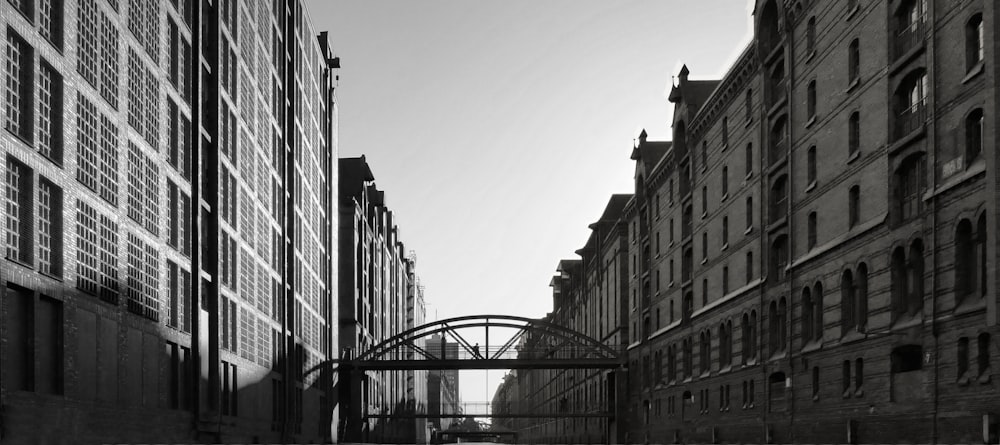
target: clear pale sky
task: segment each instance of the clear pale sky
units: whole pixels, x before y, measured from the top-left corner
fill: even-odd
[[[670,140],[670,103],[665,99],[673,77],[686,62],[693,78],[719,78],[749,40],[750,10],[746,0],[514,0],[492,1],[448,0],[306,0],[315,29],[328,31],[339,59],[340,157],[366,156],[388,207],[395,211],[405,247],[418,253],[417,272],[426,288],[428,320],[464,315],[496,313],[542,318],[552,307],[550,280],[560,259],[574,258],[589,236],[587,225],[598,218],[612,193],[631,193],[634,164],[629,158],[634,139],[644,127],[652,140]],[[463,371],[460,380],[463,401],[489,401],[504,371]]]

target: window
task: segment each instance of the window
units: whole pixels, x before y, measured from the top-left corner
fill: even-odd
[[[855,287],[852,270],[845,270],[842,275],[840,283],[841,299],[841,303],[840,307],[841,313],[841,336],[845,335],[850,332],[854,332],[858,327],[856,318],[857,296],[857,290]]]
[[[895,129],[894,136],[898,140],[922,128],[926,117],[926,98],[929,91],[929,85],[926,73],[923,69],[919,69],[907,75],[895,92],[893,100],[894,108]]]
[[[745,212],[746,222],[746,228],[751,229],[753,225],[753,216],[754,212],[753,203],[753,199],[751,195],[746,198],[746,208]]]
[[[965,149],[966,165],[970,165],[982,155],[983,148],[984,114],[982,108],[977,108],[970,113],[966,118],[965,123]]]
[[[808,215],[808,219],[807,248],[812,249],[816,247],[817,241],[817,212],[810,212]]]
[[[191,149],[190,120],[179,111],[177,104],[168,98],[168,129],[169,135],[167,159],[169,164],[186,179],[190,179],[191,175]]]
[[[707,214],[707,209],[708,211],[707,204],[708,201],[707,196],[707,186],[703,186],[702,188],[701,195],[701,209],[703,217]]]
[[[980,333],[977,338],[977,367],[980,383],[987,383],[990,375],[990,335],[987,333]]]
[[[860,117],[859,112],[854,111],[849,118],[849,140],[848,140],[849,156],[859,152],[860,146]]]
[[[33,50],[22,37],[9,28],[7,32],[6,65],[5,74],[6,78],[5,105],[6,114],[4,124],[6,129],[26,142],[30,143],[32,136],[32,126],[33,96],[32,87],[34,83],[32,71],[33,57]]]
[[[809,82],[807,86],[807,115],[810,119],[815,118],[816,114],[817,101],[816,90],[816,81],[814,80]]]
[[[38,149],[39,153],[58,164],[62,164],[63,154],[63,132],[62,128],[63,100],[63,84],[62,77],[46,61],[41,62],[39,76],[39,98]]]
[[[771,269],[770,277],[773,285],[777,284],[785,279],[785,269],[787,265],[788,258],[787,235],[779,235],[771,245],[771,259],[770,263]]]
[[[924,154],[915,154],[904,160],[893,175],[892,189],[894,202],[892,208],[896,215],[894,219],[897,224],[905,222],[918,217],[922,210],[922,196],[926,187],[926,169]]]
[[[816,146],[811,146],[807,152],[807,184],[810,185],[814,184],[816,181]]]
[[[745,110],[745,121],[748,122],[752,121],[753,97],[752,90],[748,89],[745,95],[745,102],[744,106]]]
[[[101,198],[112,205],[117,207],[118,201],[119,172],[118,127],[117,123],[101,113],[100,140],[100,187],[99,194]]]
[[[128,231],[127,238],[127,307],[129,311],[154,321],[159,320],[159,255],[154,245],[148,244],[138,236]]]
[[[62,245],[63,223],[63,194],[61,189],[43,177],[39,180],[38,197],[38,264],[40,272],[52,276],[61,277],[63,270]]]
[[[134,49],[129,46],[128,57],[129,81],[128,102],[128,122],[154,149],[158,151],[159,107],[159,83],[155,75],[145,64]]]
[[[964,219],[959,222],[955,235],[954,249],[955,297],[957,307],[969,297],[976,294],[978,282],[976,275],[980,269],[976,266],[980,255],[976,250],[978,246],[974,244],[975,235],[970,220]]]
[[[63,44],[63,29],[64,25],[63,16],[64,7],[63,0],[40,0],[39,5],[39,33],[57,48],[62,50]]]
[[[895,26],[895,46],[894,57],[898,58],[906,54],[923,43],[924,26],[926,21],[926,0],[906,0],[898,9],[894,18]]]
[[[728,148],[729,144],[728,116],[724,116],[721,123],[721,127],[722,147],[723,149]]]
[[[860,398],[863,394],[864,372],[864,364],[862,358],[857,358],[855,361],[855,395]]]
[[[729,228],[728,221],[728,216],[724,216],[722,223],[722,241],[723,247],[728,246],[728,232],[729,234],[728,226]]]
[[[721,192],[724,200],[728,195],[728,167],[723,165],[721,173]]]
[[[155,60],[159,60],[159,44],[160,40],[159,29],[160,18],[159,9],[159,2],[149,2],[134,0],[130,0],[127,19],[129,31],[136,37],[151,59]]]
[[[707,306],[709,301],[709,292],[708,281],[707,279],[703,279],[702,286],[702,306],[703,308]]]
[[[120,226],[116,221],[105,215],[100,215],[99,247],[101,264],[100,268],[101,274],[101,279],[100,298],[105,301],[114,304],[118,303],[120,286],[118,254]]]
[[[29,20],[33,20],[32,1],[30,0],[8,0],[7,2],[23,15]]]
[[[190,255],[190,215],[189,217],[191,199],[188,195],[179,189],[172,181],[168,181],[168,190],[167,194],[168,204],[168,222],[167,244],[186,255]]]
[[[849,45],[848,52],[848,81],[853,84],[854,82],[859,80],[860,62],[860,45],[858,39],[853,39]]]
[[[754,277],[753,256],[753,251],[748,251],[746,255],[745,273],[745,277],[746,285],[753,281]]]
[[[742,321],[742,345],[741,343],[743,363],[747,364],[757,356],[757,316],[756,311],[752,311],[748,314],[744,313]]]
[[[842,396],[846,398],[850,397],[851,391],[851,380],[852,364],[850,360],[844,360],[842,363]]]
[[[77,203],[76,232],[77,236],[76,247],[77,256],[76,261],[76,288],[84,292],[94,295],[98,294],[98,276],[97,214],[93,207],[78,199]]]
[[[684,374],[687,379],[693,376],[693,342],[691,338],[683,339],[684,353]]]
[[[719,330],[719,354],[720,368],[724,368],[730,366],[732,363],[732,322],[727,320],[720,325]]]
[[[745,151],[745,172],[747,176],[751,175],[753,171],[753,150],[752,143],[747,143]]]
[[[811,330],[812,337],[811,338],[812,341],[822,342],[824,331],[824,301],[824,292],[822,282],[816,282],[814,285],[811,297],[813,313],[811,319],[813,323],[813,326]]]
[[[768,321],[769,321],[768,330],[768,344],[770,352],[773,355],[785,350],[785,346],[787,338],[787,303],[785,299],[781,297],[780,301],[772,301],[769,306]]]
[[[708,256],[708,236],[707,232],[703,232],[702,237],[702,256],[703,260],[707,260]]]
[[[811,289],[808,286],[803,289],[801,298],[802,312],[801,328],[802,332],[802,346],[805,347],[813,340],[814,336],[813,331],[815,323],[813,319],[815,313],[814,302]]]
[[[100,93],[103,99],[114,108],[118,109],[119,93],[119,70],[120,50],[119,45],[120,39],[117,26],[108,15],[101,11],[100,15],[101,31],[101,47],[100,66],[101,70]]]
[[[701,148],[701,154],[702,170],[703,170],[707,169],[708,165],[707,159],[708,157],[708,152],[707,141],[702,141]]]
[[[786,375],[782,372],[774,372],[768,378],[768,382],[769,410],[772,412],[784,412],[786,409]]]
[[[854,185],[849,190],[849,227],[853,227],[858,224],[860,217],[860,189],[858,185]]]
[[[976,14],[966,23],[966,65],[967,71],[971,71],[984,61],[984,34],[982,14]]]
[[[700,360],[700,372],[703,374],[710,372],[711,366],[711,332],[708,330],[701,332],[700,339],[700,350],[699,354]]]
[[[854,321],[858,331],[864,331],[867,325],[868,309],[867,303],[868,291],[868,272],[866,263],[861,263],[857,269],[857,273],[855,289]]]
[[[129,166],[127,204],[127,215],[134,221],[154,235],[158,234],[159,214],[159,189],[158,185],[159,179],[159,169],[154,161],[141,152],[138,146],[129,140],[128,164]]]
[[[894,250],[891,260],[891,281],[893,317],[894,321],[918,315],[922,311],[923,301],[923,281],[924,269],[922,240],[917,239],[911,244],[908,254],[904,253],[904,249],[901,245]]]
[[[787,208],[787,176],[780,176],[774,183],[771,188],[770,222],[773,224],[778,222],[784,218]]]
[[[785,128],[787,119],[783,116],[778,118],[777,122],[772,129],[770,136],[771,149],[770,156],[770,162],[772,165],[785,158],[787,149],[786,133]]]
[[[961,337],[958,341],[956,352],[957,352],[956,363],[957,368],[956,373],[957,379],[960,384],[968,384],[969,352],[969,341],[968,337]]]
[[[806,28],[806,49],[807,57],[816,50],[816,21],[815,17],[810,17],[807,23]]]
[[[27,265],[32,263],[32,183],[33,171],[13,157],[8,155],[6,160],[5,171],[5,228],[5,258]]]

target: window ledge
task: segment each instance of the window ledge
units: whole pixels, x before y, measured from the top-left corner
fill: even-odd
[[[970,381],[970,379],[968,375],[968,371],[958,378],[957,382],[956,382],[958,386],[968,386]]]
[[[866,334],[857,330],[853,329],[847,333],[841,338],[840,343],[845,344],[856,342],[867,338]]]
[[[857,149],[852,152],[849,155],[846,161],[847,164],[850,164],[857,160],[860,156],[860,150],[857,150]]]
[[[845,90],[845,93],[849,94],[850,93],[854,90],[860,85],[860,81],[859,77],[854,77],[856,78],[852,79]]]
[[[64,281],[62,277],[51,273],[43,272],[38,272],[43,276],[57,281],[62,282]]]
[[[803,347],[801,352],[806,353],[815,351],[821,349],[823,345],[822,340],[814,340],[809,342]]]
[[[725,202],[727,200],[729,196],[728,192],[723,194],[720,200],[721,202]]]
[[[850,20],[857,14],[860,9],[860,5],[856,5],[848,11],[845,17],[845,21],[849,21]]]
[[[981,159],[976,161],[966,169],[964,173],[950,177],[942,184],[934,189],[927,192],[922,199],[926,202],[939,195],[981,174],[985,173],[986,169],[986,163]]]
[[[708,213],[706,212],[708,211],[703,211],[701,214],[701,219],[705,219],[706,218]]]
[[[896,331],[918,326],[922,325],[922,317],[918,314],[907,314],[895,322],[890,326],[890,331]]]
[[[854,393],[854,397],[859,398],[860,398],[864,396],[864,390],[859,388]]]
[[[667,286],[667,287],[671,288],[675,286],[675,283],[672,279]]]
[[[844,390],[842,394],[842,398],[844,399],[848,399],[851,398],[852,394],[852,393],[849,387],[848,389]]]
[[[753,230],[753,226],[750,226],[746,228],[744,232],[745,235],[751,233]]]
[[[890,154],[894,154],[914,142],[924,137],[926,130],[926,123],[921,123],[918,128],[899,138],[889,146],[888,153]]]
[[[968,73],[961,81],[962,84],[965,84],[982,74],[984,70],[984,62],[979,60],[974,66],[970,68]]]
[[[986,308],[986,304],[985,299],[974,295],[967,295],[955,308],[953,314],[957,316],[960,315],[964,315],[984,311]]]
[[[815,57],[817,53],[818,52],[814,49],[810,49],[805,59],[805,63],[810,63]]]
[[[720,249],[720,251],[724,251],[728,250],[729,246],[728,242],[726,243],[724,243]]]
[[[817,119],[815,114],[814,114],[809,117],[809,118],[804,125],[806,129],[808,129],[812,127],[815,123]]]
[[[807,193],[808,193],[814,189],[816,188],[816,181],[814,180],[812,180],[807,186],[804,191]]]
[[[703,265],[707,263],[708,259],[707,257],[705,258],[703,258],[700,263],[701,264]]]
[[[991,371],[990,367],[987,367],[977,380],[980,384],[989,384],[991,380]]]
[[[744,128],[748,128],[752,125],[753,121],[752,117],[750,117],[745,120]]]
[[[769,356],[769,361],[772,362],[780,360],[785,358],[787,354],[786,355],[786,351],[782,350],[772,354],[770,358]]]
[[[745,176],[745,180],[748,181],[753,177],[753,172],[752,170],[748,172],[747,172]]]
[[[25,268],[30,269],[34,269],[32,265],[26,262],[24,262],[18,259],[9,257],[5,257],[6,260],[13,263]]]

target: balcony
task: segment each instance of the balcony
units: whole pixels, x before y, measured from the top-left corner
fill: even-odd
[[[767,109],[770,109],[786,98],[786,90],[787,80],[783,77],[777,80],[772,80],[768,90],[767,103]]]
[[[915,22],[904,26],[896,35],[894,39],[894,61],[907,54],[912,50],[922,45],[925,35],[925,27],[923,17],[919,17]]]
[[[896,140],[900,139],[922,128],[926,118],[926,105],[924,99],[920,101],[901,112],[896,117],[894,133]]]

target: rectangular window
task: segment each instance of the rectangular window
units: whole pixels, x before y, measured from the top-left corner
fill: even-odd
[[[40,35],[48,40],[58,49],[62,49],[63,45],[63,30],[64,24],[63,15],[64,7],[63,0],[40,0],[39,5],[39,31]]]
[[[117,110],[118,107],[119,81],[119,63],[120,55],[119,40],[120,38],[116,24],[112,20],[104,11],[100,11],[100,16],[101,30],[100,65],[101,69],[100,90],[101,97],[110,105]]]
[[[44,178],[40,178],[38,198],[38,248],[39,272],[58,277],[62,276],[63,266],[62,254],[63,212],[63,194],[60,188]]]
[[[97,75],[98,42],[97,31],[97,7],[96,0],[80,0],[77,9],[77,71],[90,85],[96,88],[98,84]]]
[[[104,215],[100,215],[100,260],[101,280],[100,295],[101,299],[114,304],[118,304],[119,290],[119,277],[118,254],[119,232],[119,224],[112,219]]]
[[[6,158],[5,185],[5,248],[5,257],[10,260],[16,261],[26,265],[31,264],[32,238],[32,170],[11,156]]]
[[[119,169],[118,125],[107,116],[101,113],[100,144],[100,197],[112,205],[117,207],[118,203]]]
[[[167,299],[168,312],[167,321],[167,326],[175,328],[179,327],[180,314],[183,309],[181,307],[181,295],[180,286],[179,267],[172,261],[166,259],[167,279],[167,286],[168,290]]]
[[[127,17],[128,27],[130,31],[140,43],[151,59],[155,60],[159,60],[159,43],[160,39],[159,34],[160,27],[159,12],[159,2],[155,2],[138,0],[129,0],[128,5],[128,13]]]
[[[77,235],[76,250],[77,254],[76,263],[76,288],[92,295],[98,295],[98,277],[97,214],[95,209],[78,198],[77,202],[76,231]]]
[[[42,61],[40,65],[38,83],[39,87],[38,152],[55,163],[62,165],[63,158],[63,78],[49,63]]]
[[[130,231],[127,235],[127,283],[128,287],[126,293],[128,301],[127,306],[129,311],[155,321],[159,320],[158,279],[158,253],[153,246],[148,244]]]
[[[5,106],[6,115],[4,123],[6,129],[23,140],[30,143],[32,134],[31,128],[33,104],[32,93],[33,80],[32,75],[33,50],[24,39],[9,27],[7,33],[6,70],[5,69],[6,84],[5,93],[6,97]]]
[[[76,109],[77,113],[77,151],[76,155],[77,165],[76,179],[86,187],[95,192],[99,192],[98,179],[98,173],[99,155],[97,129],[97,107],[85,97],[82,93],[78,92]]]

